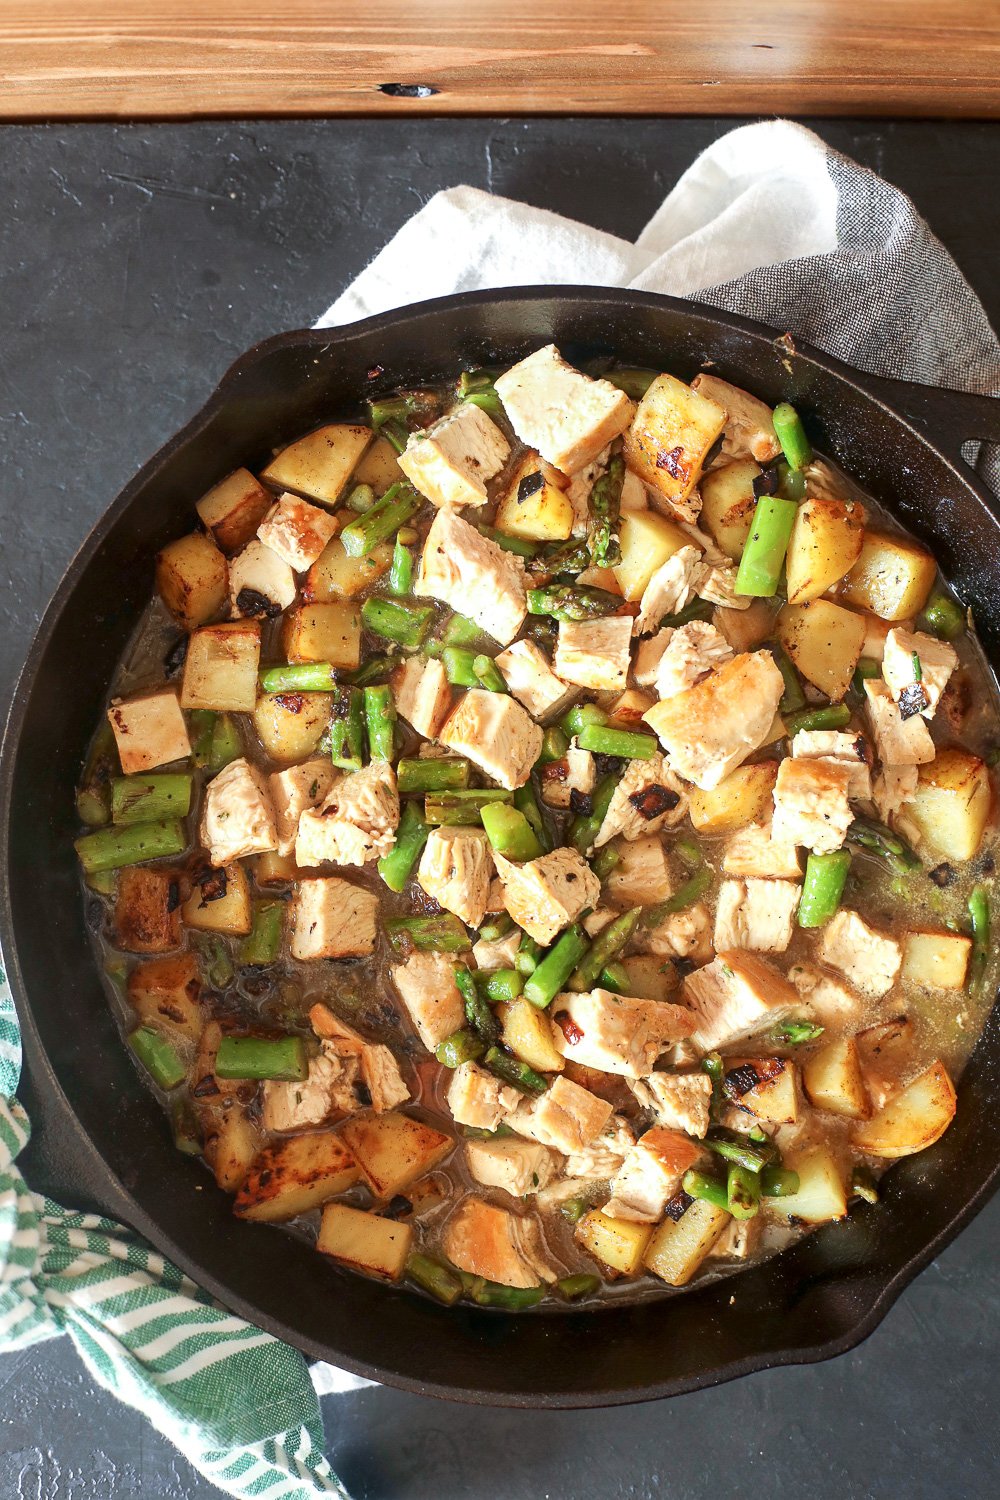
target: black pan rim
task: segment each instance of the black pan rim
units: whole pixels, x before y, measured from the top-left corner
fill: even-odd
[[[109,531],[141,490],[148,475],[193,439],[225,403],[241,375],[272,351],[290,347],[315,347],[318,354],[351,339],[390,330],[398,323],[470,306],[555,303],[589,307],[668,308],[708,324],[731,328],[771,343],[786,341],[790,356],[845,381],[907,431],[908,437],[931,451],[989,511],[997,502],[970,469],[891,402],[891,383],[858,371],[804,341],[793,340],[766,325],[696,302],[649,293],[601,287],[563,285],[513,288],[431,299],[338,327],[293,330],[258,342],[230,365],[205,403],[142,467],[106,509],[72,559],[39,624],[12,693],[0,754],[0,869],[6,874],[0,892],[0,922],[7,972],[27,1046],[48,1087],[101,1162],[105,1177],[129,1211],[129,1223],[231,1310],[291,1343],[313,1358],[330,1361],[358,1376],[411,1392],[477,1404],[538,1409],[580,1409],[645,1402],[721,1384],[762,1369],[824,1361],[856,1347],[873,1332],[910,1281],[969,1223],[1000,1184],[999,1160],[958,1212],[888,1278],[865,1314],[841,1335],[808,1346],[774,1347],[685,1376],[626,1389],[559,1392],[549,1396],[427,1383],[338,1353],[259,1311],[198,1265],[140,1205],[103,1158],[99,1146],[73,1111],[36,1027],[19,962],[10,893],[9,843],[14,754],[44,649],[68,599]],[[599,1317],[614,1312],[613,1306],[596,1310]]]

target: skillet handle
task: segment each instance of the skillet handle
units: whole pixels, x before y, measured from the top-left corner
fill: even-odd
[[[955,458],[962,459],[961,449],[966,442],[977,440],[1000,444],[1000,398],[917,383],[866,376],[866,382],[875,394],[925,432],[938,447]]]

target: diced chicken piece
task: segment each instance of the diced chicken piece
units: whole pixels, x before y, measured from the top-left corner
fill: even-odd
[[[575,537],[585,536],[589,528],[589,501],[594,485],[607,468],[610,457],[610,445],[608,445],[590,462],[573,473],[566,489],[566,495],[572,507],[573,513],[571,535]]]
[[[866,736],[857,733],[826,730],[804,730],[794,735],[791,746],[792,758],[814,759],[841,764],[850,768],[851,774],[848,795],[852,801],[870,801],[872,796],[871,773],[871,752]]]
[[[548,806],[560,809],[571,809],[575,804],[573,795],[587,796],[594,791],[597,778],[594,758],[590,751],[581,750],[573,744],[563,757],[544,766],[540,774],[540,787],[542,799]]]
[[[616,1175],[629,1152],[635,1146],[636,1136],[631,1124],[620,1114],[614,1114],[593,1141],[582,1150],[570,1153],[565,1159],[565,1171],[578,1181],[608,1181]]]
[[[600,881],[580,854],[574,848],[561,847],[523,864],[516,864],[498,853],[494,855],[497,871],[504,887],[506,908],[516,923],[542,946],[548,946],[562,929],[574,921],[585,908],[595,906],[600,897]]]
[[[666,1002],[652,1002],[615,994],[599,988],[588,993],[563,992],[552,1005],[556,1027],[554,1038],[558,1050],[574,1062],[626,1077],[643,1077],[652,1072],[656,1062],[668,1045],[688,1036],[693,1029],[693,1019],[684,1007]]]
[[[633,941],[636,951],[664,958],[677,958],[698,964],[706,963],[713,955],[712,934],[713,930],[711,914],[704,902],[698,902],[681,911],[669,914],[655,926],[640,928]]]
[[[300,816],[307,809],[317,807],[325,800],[339,774],[328,758],[317,757],[269,776],[268,781],[271,800],[274,810],[278,853],[287,856],[294,851]]]
[[[638,906],[651,906],[667,899],[672,893],[673,885],[666,853],[662,842],[657,835],[644,835],[631,841],[626,840],[617,845],[618,862],[606,880],[607,899],[616,909],[625,910]]]
[[[199,832],[200,843],[208,850],[212,866],[222,867],[237,859],[278,849],[278,839],[274,810],[264,774],[242,757],[231,762],[210,781],[205,788]]]
[[[545,655],[534,642],[524,639],[515,642],[494,659],[514,697],[539,722],[544,723],[559,716],[575,696],[574,688],[561,681],[554,673]]]
[[[664,617],[675,614],[684,609],[696,595],[703,570],[702,554],[695,546],[684,546],[671,556],[653,573],[642,595],[639,613],[632,628],[635,636],[646,636],[656,631]]]
[[[305,572],[316,562],[326,546],[338,530],[338,522],[329,512],[290,493],[282,493],[257,529],[257,539],[273,551],[295,572]]]
[[[473,688],[465,694],[440,730],[440,741],[449,749],[470,759],[488,776],[510,791],[526,783],[541,750],[544,733],[522,706],[505,694]]]
[[[934,759],[935,748],[924,718],[917,712],[904,720],[886,682],[879,679],[865,679],[864,686],[876,752],[883,765],[914,766],[928,763]]]
[[[274,617],[289,607],[295,600],[297,589],[295,577],[287,562],[269,547],[256,539],[247,544],[229,563],[229,585],[230,601],[234,615],[238,617]]]
[[[296,863],[302,868],[329,862],[341,865],[361,865],[388,854],[394,845],[400,810],[395,772],[388,761],[373,760],[369,765],[336,781],[320,808],[307,808],[300,816],[295,847]]]
[[[774,967],[754,954],[740,950],[728,950],[721,953],[710,963],[686,976],[683,989],[695,1023],[690,1040],[704,1054],[768,1028],[791,1013],[799,1003],[798,991]]]
[[[495,387],[516,435],[528,446],[537,450],[550,463],[569,476],[593,461],[611,441],[622,434],[632,421],[633,404],[621,390],[604,380],[590,378],[565,362],[555,345],[548,345],[531,354],[496,379]]]
[[[858,913],[849,909],[840,909],[822,931],[819,947],[819,956],[823,962],[840,971],[853,987],[866,996],[880,998],[891,990],[898,976],[902,960],[902,950],[898,942],[868,925]]]
[[[593,690],[621,690],[626,687],[630,664],[632,622],[630,616],[613,616],[607,618],[582,622],[560,621],[554,664],[556,674],[567,682]]]
[[[394,700],[398,714],[421,735],[429,739],[436,738],[452,707],[452,693],[443,663],[436,659],[415,655],[410,657],[392,674],[391,681]]]
[[[469,1172],[473,1179],[484,1186],[499,1189],[517,1198],[535,1194],[546,1187],[552,1180],[558,1169],[557,1159],[549,1149],[535,1142],[507,1138],[497,1140],[469,1141],[465,1142],[465,1158]]]
[[[803,846],[817,853],[831,852],[841,848],[853,818],[848,794],[854,772],[851,766],[837,761],[787,758],[780,762],[773,792],[774,808],[772,829],[775,840]]]
[[[722,565],[703,566],[699,578],[696,591],[700,598],[721,608],[743,612],[750,609],[753,602],[752,597],[736,593],[737,568],[727,563]]]
[[[754,877],[797,880],[803,873],[797,845],[789,841],[776,839],[773,834],[772,818],[769,811],[766,819],[749,825],[735,832],[726,843],[721,867],[726,874],[741,877]]]
[[[607,812],[595,839],[595,847],[599,848],[619,835],[626,840],[632,840],[652,834],[677,823],[686,815],[687,805],[682,783],[669,767],[665,758],[658,753],[646,760],[632,759],[616,787]]]
[[[689,690],[654,706],[644,717],[658,735],[675,772],[704,789],[713,789],[768,738],[784,687],[782,676],[768,651],[738,655]]]
[[[800,897],[800,886],[789,881],[764,880],[752,878],[747,880],[726,879],[720,888],[715,921],[714,948],[719,951],[736,948],[770,952],[785,952],[791,940],[794,920]]]
[[[764,465],[778,456],[781,450],[774,428],[771,410],[765,403],[746,391],[710,374],[701,373],[690,383],[693,389],[717,402],[726,411],[726,424],[723,435],[722,453],[725,458],[751,458]]]
[[[795,965],[789,972],[788,977],[795,986],[801,998],[807,1003],[809,1011],[821,1025],[835,1027],[860,1022],[865,1004],[860,997],[840,981],[809,965]]]
[[[658,666],[655,685],[659,699],[671,698],[693,686],[713,670],[733,659],[734,653],[720,632],[710,623],[694,621],[672,631]]]
[[[518,1089],[503,1083],[491,1073],[474,1062],[465,1062],[453,1071],[447,1090],[447,1101],[453,1117],[458,1124],[492,1131],[515,1112],[523,1097]]]
[[[108,711],[108,718],[113,731],[123,774],[139,773],[191,756],[191,744],[175,688],[163,688],[124,699],[114,700]]]
[[[904,766],[885,765],[875,779],[873,790],[873,799],[880,818],[886,823],[893,824],[898,816],[915,797],[918,781],[917,767],[912,765]]]
[[[398,465],[419,492],[439,508],[459,508],[465,506],[482,506],[487,501],[487,482],[501,471],[510,453],[510,447],[502,432],[484,411],[472,402],[457,405],[427,429],[411,435],[405,450],[398,458]]]
[[[473,945],[472,951],[478,970],[489,971],[513,967],[521,942],[521,932],[517,928],[500,940],[490,941],[481,939]]]
[[[291,953],[293,958],[304,961],[364,957],[374,952],[379,901],[376,895],[343,879],[327,877],[300,880],[294,888],[291,906]]]
[[[626,1158],[612,1185],[612,1197],[603,1210],[608,1216],[638,1222],[656,1223],[661,1219],[667,1203],[678,1191],[684,1174],[701,1156],[703,1150],[684,1135],[661,1126],[654,1126],[644,1133]]]
[[[506,912],[503,885],[499,878],[494,876],[490,883],[487,899],[486,910],[487,914],[498,914]]]
[[[525,572],[521,559],[505,551],[452,511],[438,512],[427,536],[414,588],[415,595],[438,599],[477,622],[487,633],[503,645],[508,645],[518,633],[526,614]]]
[[[912,632],[896,626],[886,634],[883,661],[883,677],[905,721],[917,714],[931,720],[952,673],[958,668],[958,656],[953,646],[924,632]]]
[[[736,609],[728,607],[717,607],[713,610],[712,621],[737,655],[758,648],[767,638],[773,629],[776,613],[775,602],[769,599],[758,598],[752,600],[749,609]]]
[[[407,1012],[424,1046],[430,1051],[465,1024],[464,1003],[454,981],[455,964],[445,953],[414,953],[406,962],[393,968],[392,977]]]
[[[712,1080],[705,1072],[670,1073],[656,1071],[641,1080],[629,1080],[629,1086],[641,1107],[651,1111],[660,1125],[701,1139],[706,1135],[711,1121]]]
[[[675,632],[673,627],[665,627],[639,641],[635,655],[633,670],[635,678],[640,687],[655,688],[660,663]]]
[[[322,1124],[334,1116],[349,1113],[358,1108],[359,1101],[355,1088],[360,1073],[360,1059],[358,1055],[342,1055],[334,1043],[322,1041],[319,1054],[310,1060],[306,1080],[295,1082],[264,1081],[262,1095],[262,1115],[265,1128],[270,1131],[289,1132],[309,1129]]]
[[[493,866],[493,859],[483,829],[446,826],[432,829],[422,854],[417,874],[418,883],[426,893],[472,928],[479,927],[485,914]]]
[[[593,938],[614,920],[617,914],[613,911],[603,908],[599,908],[582,917],[581,924],[588,937]]]
[[[360,1055],[361,1081],[368,1091],[372,1109],[377,1113],[385,1112],[410,1099],[410,1092],[401,1075],[398,1063],[390,1048],[383,1044],[366,1043]]]
[[[730,1219],[723,1229],[722,1233],[709,1252],[709,1258],[722,1258],[730,1260],[747,1260],[759,1247],[763,1232],[763,1222],[759,1216],[746,1220]]]
[[[479,1198],[468,1196],[448,1219],[442,1238],[442,1247],[449,1260],[462,1271],[507,1286],[522,1288],[537,1286],[543,1281],[554,1281],[557,1277],[546,1262],[537,1221],[530,1217],[521,1217]]]
[[[522,1103],[507,1123],[515,1130],[542,1144],[567,1156],[584,1151],[605,1130],[614,1110],[610,1103],[558,1074],[546,1092],[530,1103]]]

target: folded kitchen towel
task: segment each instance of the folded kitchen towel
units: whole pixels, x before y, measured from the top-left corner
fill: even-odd
[[[775,122],[736,129],[710,147],[681,179],[634,244],[548,213],[461,186],[438,194],[406,225],[320,320],[318,327],[340,324],[416,300],[464,290],[543,283],[618,285],[694,297],[791,331],[866,369],[988,393],[1000,390],[1000,351],[978,301],[953,262],[903,195],[794,124]],[[227,1313],[131,1231],[95,1215],[69,1211],[29,1191],[16,1164],[30,1127],[15,1095],[22,1065],[18,1022],[9,991],[0,973],[0,1349],[17,1349],[66,1331],[99,1383],[142,1412],[207,1476],[228,1494],[297,1500],[318,1494],[346,1495],[325,1461],[317,1395],[368,1383],[326,1365],[314,1366],[311,1386],[302,1356]]]

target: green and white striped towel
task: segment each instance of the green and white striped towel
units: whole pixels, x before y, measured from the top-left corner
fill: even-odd
[[[0,1350],[15,1350],[67,1332],[96,1381],[145,1415],[196,1468],[228,1495],[269,1500],[302,1500],[322,1494],[348,1499],[324,1456],[322,1423],[317,1399],[301,1354],[230,1314],[132,1232],[100,1216],[67,1210],[29,1190],[15,1162],[31,1133],[28,1118],[15,1097],[21,1069],[20,1030],[9,987],[0,966]]]

